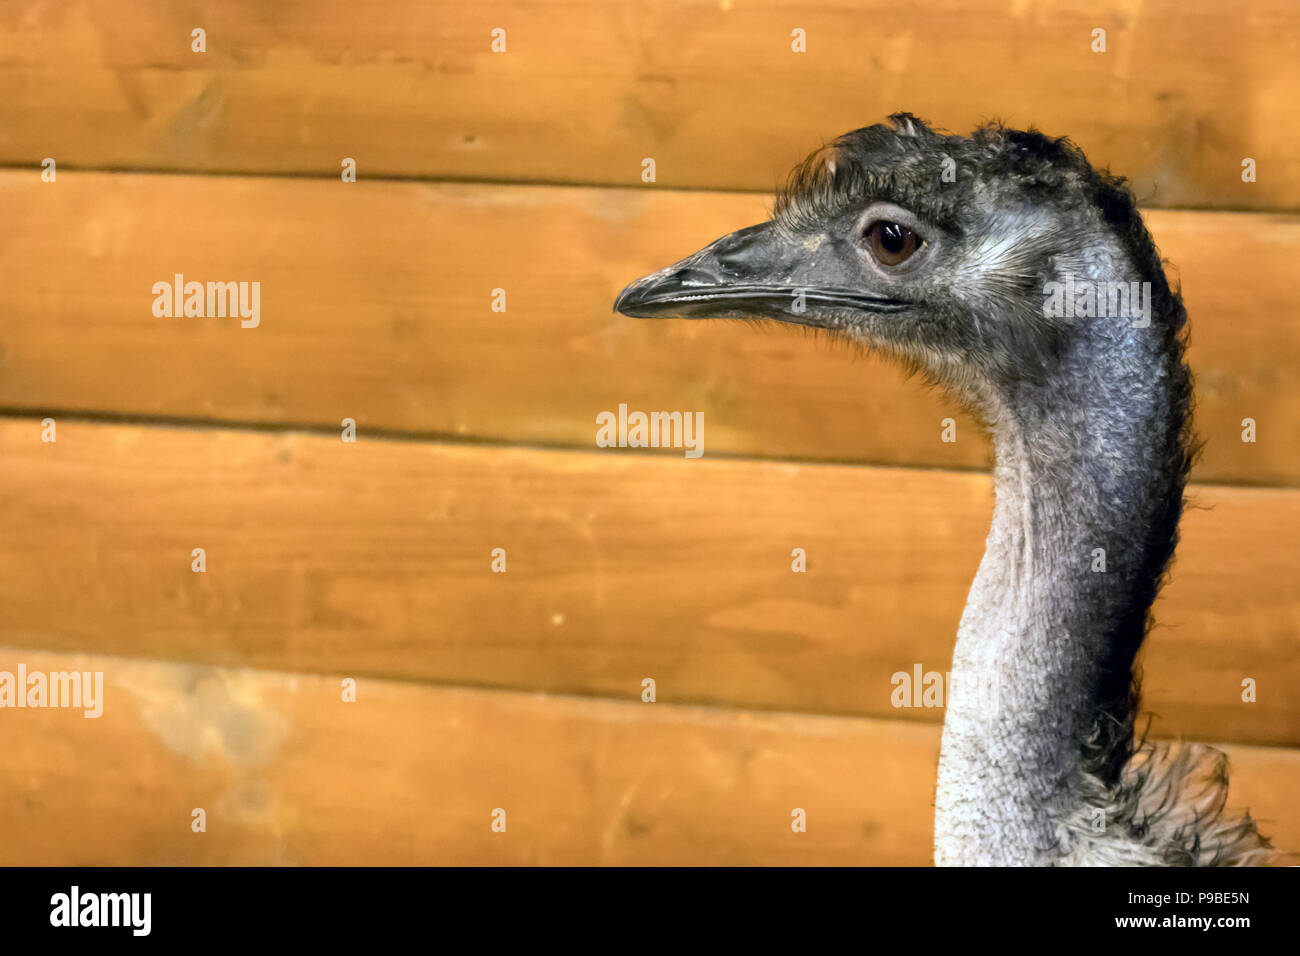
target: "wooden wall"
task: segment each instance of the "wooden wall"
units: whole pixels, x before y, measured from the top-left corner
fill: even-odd
[[[987,442],[962,412],[886,363],[802,333],[707,323],[640,323],[609,311],[624,283],[766,213],[773,184],[820,141],[903,108],[960,131],[992,116],[1076,138],[1095,162],[1131,176],[1192,315],[1198,429],[1205,441],[1177,565],[1143,661],[1155,735],[1218,742],[1233,759],[1233,794],[1282,844],[1300,848],[1300,588],[1294,568],[1300,531],[1300,157],[1300,12],[1291,3],[879,3],[860,0],[361,4],[107,3],[18,0],[0,14],[0,203],[0,670],[103,670],[103,717],[65,710],[0,710],[0,863],[928,863],[940,709],[893,707],[893,673],[947,669],[957,622],[991,511]],[[595,414],[618,406],[704,412],[705,457],[595,449]],[[262,323],[154,317],[152,284],[173,277],[261,282]],[[791,548],[808,550],[809,574],[790,573]],[[792,808],[808,810],[808,833],[791,833]],[[940,442],[940,420],[957,419],[958,442]],[[508,573],[490,572],[492,548],[506,548]],[[342,158],[356,159],[359,182],[340,181]],[[339,441],[341,419],[357,421],[357,443]],[[641,183],[642,158],[656,159],[658,182]],[[207,810],[207,833],[191,832],[192,808]],[[340,701],[342,679],[357,680],[357,703]],[[789,51],[794,28],[806,30],[808,53]],[[507,833],[490,832],[495,807],[507,809]],[[657,680],[658,702],[640,702],[645,677]],[[193,28],[207,30],[207,53],[191,52]],[[1242,158],[1257,160],[1257,182],[1241,181]],[[1242,418],[1257,421],[1258,441],[1241,441]],[[506,29],[506,53],[489,51],[495,27]],[[1257,702],[1241,702],[1242,679],[1257,681]]]

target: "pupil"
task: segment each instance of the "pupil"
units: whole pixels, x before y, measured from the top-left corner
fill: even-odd
[[[905,244],[904,228],[900,224],[891,222],[883,224],[882,233],[882,246],[888,253],[895,254],[903,251]]]

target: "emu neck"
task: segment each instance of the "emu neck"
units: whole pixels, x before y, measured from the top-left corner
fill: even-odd
[[[1120,319],[1086,319],[1046,383],[1002,387],[987,408],[994,436],[996,505],[984,555],[959,626],[938,777],[935,858],[937,864],[1024,865],[1052,863],[1061,852],[1066,818],[1082,809],[1082,783],[1089,774],[1111,784],[1130,748],[1132,666],[1159,578],[1174,543],[1182,490],[1180,356],[1170,355],[1156,330],[1119,326]]]

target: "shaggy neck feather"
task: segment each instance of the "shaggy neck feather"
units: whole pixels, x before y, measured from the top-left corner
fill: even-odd
[[[1021,865],[1051,863],[1065,850],[1064,818],[1080,809],[1083,776],[1114,773],[1127,757],[1131,739],[1130,689],[1133,663],[1159,576],[1173,543],[1182,483],[1174,417],[1182,414],[1173,386],[1178,358],[1167,355],[1156,334],[1119,319],[1083,319],[1087,323],[1046,384],[1002,388],[986,409],[994,435],[996,504],[985,554],[971,589],[955,647],[936,798],[935,860],[939,864]],[[1100,761],[1087,742],[1112,736]]]

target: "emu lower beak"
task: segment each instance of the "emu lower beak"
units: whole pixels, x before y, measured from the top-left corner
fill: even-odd
[[[860,287],[866,282],[856,251],[844,241],[825,236],[793,238],[779,231],[769,222],[746,228],[723,237],[673,265],[633,282],[619,294],[613,309],[633,317],[737,318],[764,317],[797,324],[820,325],[815,315],[827,309],[881,313],[901,311],[907,304]]]

